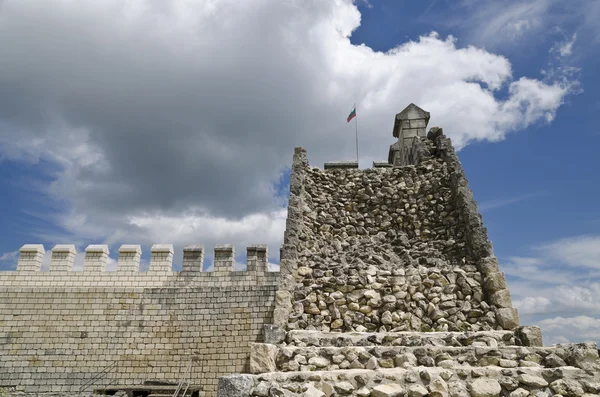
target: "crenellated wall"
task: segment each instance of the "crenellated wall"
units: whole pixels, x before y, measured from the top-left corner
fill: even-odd
[[[14,287],[18,286],[109,287],[116,286],[139,287],[158,287],[196,284],[200,286],[213,287],[272,284],[276,282],[278,273],[268,271],[267,245],[252,245],[247,248],[247,271],[234,271],[235,250],[232,245],[216,245],[214,252],[214,271],[203,272],[204,250],[203,245],[192,245],[184,247],[181,273],[172,271],[173,246],[168,244],[156,244],[152,246],[149,271],[140,272],[141,247],[137,245],[122,245],[119,249],[118,266],[116,271],[106,271],[109,252],[107,245],[90,245],[86,248],[83,270],[73,270],[74,260],[77,252],[74,245],[57,245],[52,249],[49,271],[40,271],[45,251],[42,245],[27,244],[21,248],[16,271],[0,271],[0,286]]]
[[[232,373],[248,371],[249,342],[261,342],[263,324],[271,323],[279,272],[267,272],[268,254],[266,245],[252,245],[247,248],[247,271],[233,271],[235,252],[233,245],[218,245],[214,252],[214,272],[202,272],[204,249],[201,245],[184,247],[182,272],[172,272],[173,246],[158,244],[152,246],[149,272],[138,272],[141,250],[139,245],[120,246],[117,271],[105,272],[109,250],[104,244],[87,246],[83,271],[71,271],[76,253],[73,245],[58,245],[53,248],[49,272],[40,271],[44,250],[42,245],[26,245],[22,247],[16,271],[0,272],[0,387],[12,387],[29,392],[48,391],[76,391],[105,368],[115,363],[115,370],[95,385],[139,385],[148,380],[165,380],[178,382],[191,361],[190,382],[203,386],[207,396],[215,395],[218,377]]]

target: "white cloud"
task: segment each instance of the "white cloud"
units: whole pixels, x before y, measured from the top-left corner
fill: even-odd
[[[10,251],[12,252],[7,252],[1,255],[0,256],[0,262],[9,261],[14,261],[18,259],[19,251]]]
[[[573,0],[569,1],[555,0],[509,0],[500,2],[492,0],[479,0],[477,1],[462,1],[456,12],[456,16],[445,16],[451,25],[464,29],[470,42],[496,49],[514,49],[526,45],[538,45],[546,39],[553,40],[554,34],[566,31],[576,31],[571,37],[560,41],[554,46],[552,51],[562,56],[571,56],[576,36],[590,43],[600,41],[600,29],[596,21],[600,15],[600,3],[595,0]],[[593,56],[597,53],[592,50],[580,55]]]
[[[552,258],[558,262],[573,267],[581,267],[600,270],[600,236],[592,235],[565,238],[539,246],[537,250]]]
[[[478,204],[478,210],[482,213],[495,209],[505,207],[517,203],[528,200],[535,197],[539,196],[539,193],[530,193],[528,194],[518,195],[516,196],[491,200],[482,202]]]
[[[463,13],[468,12],[469,18],[465,25],[469,27],[469,34],[471,42],[484,43],[490,47],[495,47],[510,43],[511,45],[523,40],[523,37],[544,26],[546,16],[550,10],[553,0],[535,0],[498,2],[490,0],[463,3]]]
[[[543,329],[544,333],[543,337],[545,346],[557,343],[595,341],[600,341],[600,318],[596,318],[585,316],[575,316],[573,317],[558,317],[550,318],[540,321],[539,324]]]
[[[45,191],[51,199],[66,204],[66,211],[43,217],[63,229],[61,243],[71,236],[79,246],[88,241],[116,243],[203,243],[208,246],[218,243],[268,243],[276,258],[285,225],[285,213],[273,185],[291,162],[294,145],[306,147],[312,164],[353,157],[354,141],[344,120],[352,103],[358,101],[362,166],[387,156],[394,114],[412,101],[432,113],[431,125],[441,125],[459,148],[475,140],[499,140],[534,123],[551,121],[571,88],[567,82],[540,81],[529,77],[513,78],[509,59],[475,47],[459,48],[454,37],[441,38],[433,32],[384,53],[350,43],[349,37],[360,24],[361,13],[351,1],[304,1],[249,0],[244,2],[179,0],[162,4],[148,0],[116,1],[69,0],[42,3],[24,0],[3,3],[0,23],[0,101],[0,156],[35,163],[40,157],[59,167],[50,174],[54,180]],[[53,230],[35,230],[31,233],[53,244]],[[495,97],[502,86],[510,89],[506,100]]]
[[[559,42],[556,43],[554,47],[551,48],[550,52],[553,53],[557,53],[562,57],[564,57],[572,55],[573,47],[575,43],[577,37],[577,33],[574,33],[571,38],[571,39]]]
[[[600,321],[600,236],[586,235],[565,238],[532,247],[531,252],[535,255],[526,257],[515,256],[507,258],[501,265],[501,270],[505,272],[513,300],[513,305],[518,308],[522,323],[540,325],[545,336],[545,343],[574,342],[589,340],[600,341],[600,336],[592,331],[593,325]],[[573,326],[568,322],[572,320]]]

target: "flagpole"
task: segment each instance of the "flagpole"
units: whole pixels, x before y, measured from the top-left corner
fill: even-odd
[[[359,161],[358,144],[358,138],[357,119],[357,115],[356,102],[354,107],[355,111],[355,115],[354,120],[355,118],[356,137],[356,155],[357,165]]]

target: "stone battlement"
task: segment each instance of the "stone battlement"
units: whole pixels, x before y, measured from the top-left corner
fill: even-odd
[[[214,250],[214,271],[203,272],[204,256],[204,245],[190,245],[183,248],[182,272],[174,272],[172,268],[173,262],[173,246],[169,244],[154,244],[151,249],[150,267],[148,271],[140,271],[140,259],[142,251],[140,245],[122,245],[119,249],[118,266],[116,271],[106,271],[109,255],[108,245],[90,245],[86,248],[83,270],[73,270],[76,253],[75,245],[56,245],[51,251],[50,271],[41,271],[42,261],[46,253],[42,245],[26,244],[21,249],[16,271],[0,271],[0,287],[50,287],[156,287],[177,285],[182,283],[210,287],[237,285],[276,284],[279,272],[268,272],[268,249],[266,245],[259,244],[247,246],[246,270],[235,270],[235,249],[233,245],[217,245]]]

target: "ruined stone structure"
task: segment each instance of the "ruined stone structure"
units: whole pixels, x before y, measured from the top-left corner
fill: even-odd
[[[267,254],[265,246],[248,247],[248,271],[233,272],[233,247],[219,245],[215,250],[215,272],[202,273],[202,247],[186,247],[182,273],[171,272],[172,246],[153,245],[150,272],[138,274],[139,246],[121,246],[118,272],[103,272],[108,254],[105,246],[88,246],[84,272],[70,272],[74,254],[73,246],[56,246],[52,251],[51,272],[39,272],[42,250],[41,246],[23,246],[17,272],[0,274],[0,385],[27,391],[75,391],[113,362],[120,369],[93,387],[136,385],[153,378],[178,382],[189,365],[191,383],[202,386],[205,396],[268,397],[281,396],[466,397],[580,395],[600,395],[600,363],[594,342],[543,347],[540,328],[520,326],[518,316],[459,161],[449,139],[436,126],[425,133],[430,114],[412,104],[396,116],[392,135],[399,140],[390,147],[388,162],[375,162],[372,169],[360,170],[355,162],[326,163],[324,170],[309,166],[304,148],[295,149],[280,274],[266,272]]]
[[[331,163],[322,170],[309,166],[304,149],[296,148],[292,170],[287,225],[281,261],[281,281],[276,296],[273,325],[265,326],[265,342],[251,344],[250,367],[252,374],[227,376],[220,379],[218,396],[256,397],[277,396],[328,397],[332,396],[385,397],[488,397],[565,396],[600,395],[600,364],[596,343],[569,344],[543,348],[540,328],[520,326],[517,310],[513,307],[504,275],[500,270],[457,155],[439,127],[425,133],[430,114],[412,104],[396,116],[393,134],[399,140],[391,146],[387,163],[375,162],[372,169],[358,170],[353,163]]]

